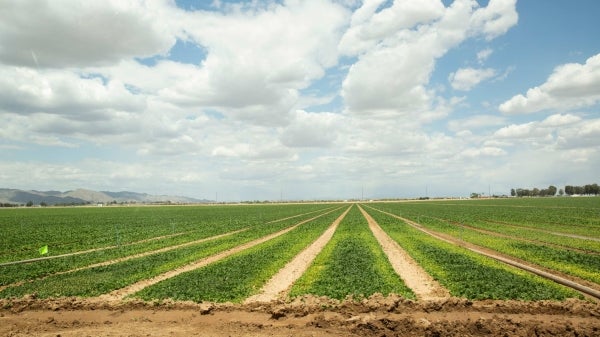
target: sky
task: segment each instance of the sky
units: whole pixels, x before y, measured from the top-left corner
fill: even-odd
[[[595,0],[518,1],[514,0],[285,0],[279,1],[157,0],[57,1],[23,0],[0,2],[0,188],[68,191],[78,188],[177,195],[225,201],[468,196],[472,193],[510,194],[510,189],[600,183],[600,2]]]

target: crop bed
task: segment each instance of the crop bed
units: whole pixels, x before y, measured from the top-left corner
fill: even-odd
[[[368,203],[361,204],[363,214],[355,204],[314,204],[138,207],[7,209],[0,210],[0,323],[0,334],[13,334],[29,322],[18,318],[20,311],[36,308],[40,310],[143,310],[147,307],[186,312],[190,308],[204,314],[235,312],[242,317],[251,317],[236,330],[226,330],[236,325],[221,317],[215,331],[205,331],[215,336],[239,334],[246,329],[259,337],[261,333],[251,328],[260,312],[270,315],[270,319],[295,318],[286,325],[295,336],[337,332],[341,335],[404,336],[397,328],[404,325],[417,335],[484,335],[499,326],[506,327],[495,332],[513,335],[563,335],[570,331],[578,335],[600,335],[600,306],[593,294],[600,290],[600,198],[526,199],[459,200]],[[416,300],[415,292],[404,281],[409,275],[390,256],[413,264],[423,280],[431,280],[438,289],[437,296]],[[262,304],[253,299],[276,275],[286,282],[276,300]],[[592,289],[586,295],[522,268],[507,264],[506,259]],[[489,320],[470,325],[473,321],[432,316],[431,312],[440,311],[482,319],[489,313]],[[292,262],[305,265],[294,278],[280,273],[297,267]],[[544,313],[545,318],[536,323],[521,318],[537,312]],[[431,323],[430,319],[449,320],[445,328]],[[281,330],[267,330],[264,335],[282,334]],[[297,261],[299,256],[311,256],[309,261]],[[142,318],[136,323],[149,323],[153,318]],[[91,329],[73,333],[95,334]],[[500,320],[496,314],[513,315]],[[29,325],[34,334],[44,334]],[[310,247],[315,253],[304,254]]]
[[[573,198],[581,201],[578,207],[573,206],[571,198],[553,198],[548,200],[516,200],[522,202],[516,205],[514,200],[463,201],[462,203],[409,203],[381,204],[374,206],[380,209],[416,222],[427,228],[440,233],[446,234],[459,240],[496,251],[510,257],[518,259],[584,282],[597,289],[600,282],[600,226],[600,206],[598,198]],[[580,214],[589,214],[590,218],[582,222]],[[545,201],[541,208],[533,206]]]
[[[379,293],[386,295],[392,293],[400,294],[408,298],[415,298],[412,292],[394,271],[374,236],[370,231],[366,220],[360,213],[357,207],[353,207],[345,219],[343,220],[333,238],[316,259],[311,267],[298,281],[289,294],[293,297],[308,294],[326,296],[337,299],[343,299],[349,295],[360,298]]]

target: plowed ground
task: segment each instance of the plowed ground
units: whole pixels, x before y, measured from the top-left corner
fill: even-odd
[[[375,295],[367,299],[338,301],[308,296],[289,301],[275,300],[268,302],[248,301],[244,304],[224,304],[181,302],[146,302],[124,299],[120,296],[89,298],[38,299],[32,296],[19,299],[0,299],[0,336],[210,336],[214,337],[237,336],[291,336],[295,337],[316,336],[364,336],[368,337],[399,336],[600,336],[600,302],[573,300],[562,302],[543,301],[535,302],[507,301],[471,301],[452,297],[438,285],[432,288],[431,281],[410,266],[410,260],[397,268],[405,280],[409,280],[415,289],[427,285],[415,302],[392,295],[386,297]],[[385,251],[395,253],[394,261],[406,260],[395,246],[380,233],[376,234]],[[328,235],[316,245],[311,256],[316,255],[328,241]],[[295,278],[283,274],[284,284],[278,288],[286,288]],[[287,273],[305,268],[293,265],[283,270]],[[293,263],[307,265],[313,257],[305,261],[301,259]],[[377,224],[371,223],[372,230],[379,232]],[[333,223],[331,233],[337,225]]]
[[[386,297],[374,296],[361,301],[334,301],[323,298],[305,297],[287,303],[281,302],[259,303],[240,305],[178,302],[146,303],[133,301],[103,302],[88,299],[66,298],[55,300],[42,300],[31,298],[12,300],[0,300],[0,336],[212,336],[216,337],[233,336],[404,336],[600,336],[600,305],[586,301],[574,300],[564,302],[472,301],[453,298],[436,301],[410,301],[394,296]]]

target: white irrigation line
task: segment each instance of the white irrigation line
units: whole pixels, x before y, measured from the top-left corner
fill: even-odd
[[[64,257],[84,254],[94,252],[112,249],[120,247],[158,240],[173,237],[182,235],[191,232],[187,231],[183,232],[172,234],[151,238],[125,244],[96,248],[87,250],[68,253],[58,255],[46,256],[42,257],[23,260],[15,261],[0,263],[0,267],[10,265],[21,264],[46,260],[60,258]]]
[[[421,225],[410,220],[391,213],[387,212],[368,206],[366,206],[372,209],[399,219],[405,222],[414,228],[436,238],[451,244],[460,246],[474,252],[494,259],[504,263],[530,272],[558,283],[574,289],[580,292],[600,300],[600,291],[586,286],[540,269],[523,264],[511,259],[494,254],[475,248],[479,246],[470,243],[473,247],[468,247],[464,245],[461,245],[456,242],[438,235],[436,232],[426,229]]]
[[[0,263],[0,267],[5,266],[18,264],[22,264],[34,262],[71,256],[84,254],[94,252],[112,249],[120,247],[132,245],[146,242],[168,238],[185,234],[192,231],[186,231],[184,232],[178,233],[161,236],[153,238],[146,239],[134,242],[110,246],[91,249],[82,251],[78,251],[64,254],[47,256],[29,259]],[[272,223],[287,220],[296,217],[327,210],[333,208],[332,206],[328,208],[324,209],[301,214],[285,218],[274,220],[266,223]]]
[[[286,228],[282,230],[232,248],[201,259],[193,263],[176,268],[162,274],[153,277],[149,279],[145,279],[105,294],[100,295],[98,298],[109,301],[114,300],[120,300],[145,288],[155,284],[174,277],[186,272],[201,268],[209,264],[214,263],[225,258],[280,236],[291,231],[299,226],[309,222],[340,209],[340,207],[318,215],[309,219],[304,220],[292,226]]]

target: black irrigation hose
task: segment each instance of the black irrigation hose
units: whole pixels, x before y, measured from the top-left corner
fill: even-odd
[[[494,259],[509,265],[522,269],[553,281],[576,290],[582,293],[600,300],[600,291],[556,275],[518,262],[514,260],[497,255],[485,252],[475,248],[467,247],[443,237],[434,232],[424,228],[421,225],[410,220],[388,212],[383,211],[372,207],[368,207],[374,210],[384,213],[404,221],[414,228],[436,238],[452,244],[460,246],[474,252]],[[472,244],[470,245],[477,246]]]

